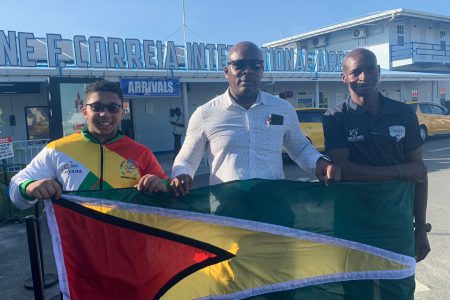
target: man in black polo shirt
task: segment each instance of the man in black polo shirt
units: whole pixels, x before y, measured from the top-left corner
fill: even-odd
[[[342,78],[343,82],[348,85],[350,96],[345,102],[329,110],[325,115],[323,122],[325,141],[325,147],[333,162],[341,168],[342,180],[355,181],[383,181],[400,179],[415,182],[414,216],[415,220],[415,253],[417,262],[423,260],[430,251],[430,247],[427,235],[430,226],[426,222],[427,190],[427,170],[423,162],[421,148],[423,141],[420,137],[417,115],[405,104],[385,97],[378,92],[380,73],[376,57],[372,52],[366,49],[358,48],[348,53],[344,58]]]

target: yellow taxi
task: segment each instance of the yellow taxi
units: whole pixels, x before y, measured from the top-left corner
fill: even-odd
[[[322,122],[323,116],[327,109],[323,108],[297,108],[296,111],[298,118],[300,127],[303,133],[310,142],[320,151],[324,151],[324,136]]]
[[[407,102],[408,105],[415,111],[418,118],[419,123],[420,127],[420,133],[423,140],[426,140],[428,136],[432,136],[442,134],[450,134],[450,116],[447,108],[432,102],[425,102],[418,101],[414,102]]]

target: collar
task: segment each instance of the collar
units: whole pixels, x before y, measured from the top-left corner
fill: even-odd
[[[91,141],[91,142],[96,144],[100,144],[100,142],[88,131],[87,127],[84,127],[81,132],[81,135],[87,140]],[[104,143],[105,144],[110,144],[115,142],[120,139],[124,136],[122,132],[119,130],[118,129],[116,136]]]
[[[379,104],[380,106],[379,110],[378,115],[391,114],[395,114],[397,110],[396,111],[396,107],[392,101],[384,96],[380,93],[378,93]],[[354,102],[351,98],[351,96],[349,96],[346,102],[347,106],[357,114],[362,114],[366,112],[368,112],[368,110],[361,106],[360,106]]]
[[[226,107],[237,106],[243,108],[242,106],[237,103],[231,95],[229,89],[229,87],[226,92],[223,94],[225,102]],[[263,96],[260,90],[254,103],[251,107],[261,104],[265,105],[269,105],[267,98]]]

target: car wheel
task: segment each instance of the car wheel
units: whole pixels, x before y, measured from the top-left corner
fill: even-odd
[[[426,127],[422,125],[421,127],[420,125],[420,135],[423,141],[426,141],[427,137],[428,139],[427,129]]]

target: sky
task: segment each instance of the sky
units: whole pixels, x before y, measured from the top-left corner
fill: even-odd
[[[450,16],[450,5],[448,0],[410,0],[406,1],[386,0],[335,1],[316,0],[312,1],[276,0],[185,0],[186,34],[188,42],[195,42],[233,44],[247,39],[261,46],[264,43],[295,35],[376,12],[399,8],[404,8]],[[37,37],[45,37],[46,32],[61,34],[63,38],[71,39],[75,35],[146,39],[151,40],[174,41],[178,44],[183,44],[182,15],[182,0],[70,0],[0,0],[0,31],[32,32]]]

